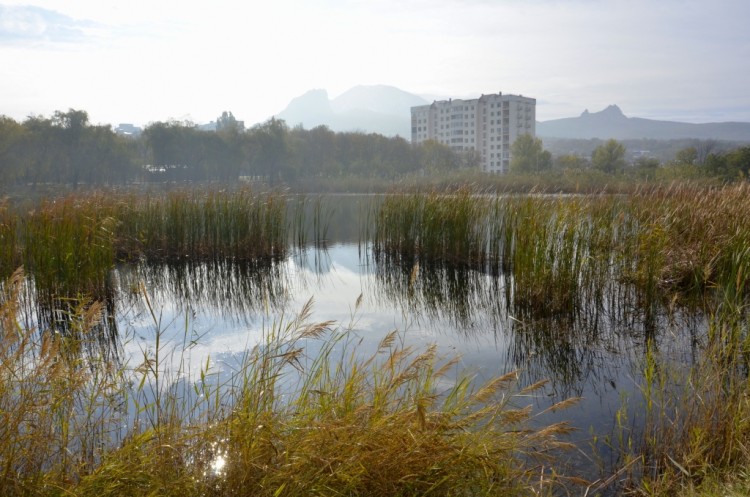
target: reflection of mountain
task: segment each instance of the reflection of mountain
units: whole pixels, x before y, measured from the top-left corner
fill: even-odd
[[[292,100],[288,106],[274,117],[284,119],[291,127],[301,123],[307,130],[319,125],[326,125],[334,131],[359,131],[371,133],[378,133],[389,136],[399,135],[406,138],[410,138],[410,110],[412,106],[423,105],[429,102],[421,97],[390,86],[378,85],[376,86],[358,86],[331,100],[325,90],[320,89],[312,90]]]
[[[594,138],[607,139],[612,138],[620,140],[645,138],[659,140],[668,140],[685,138],[710,139],[750,142],[750,123],[734,122],[697,124],[626,117],[617,105],[611,105],[602,111],[593,113],[585,111],[578,117],[559,119],[536,123],[536,133],[541,137],[588,139]]]

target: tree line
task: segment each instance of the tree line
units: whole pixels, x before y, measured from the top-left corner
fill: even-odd
[[[545,149],[541,139],[530,135],[521,135],[511,147],[510,173],[519,174],[542,174],[553,169],[589,169],[611,175],[620,175],[625,174],[642,179],[654,179],[667,173],[675,178],[713,177],[728,181],[750,178],[750,146],[739,146],[726,151],[712,151],[717,142],[709,141],[700,141],[677,151],[671,161],[663,162],[656,158],[645,155],[637,157],[630,161],[626,160],[626,146],[617,140],[611,139],[597,146],[589,157],[577,154],[561,154],[554,157]]]
[[[292,183],[313,177],[334,178],[352,176],[394,179],[407,174],[448,172],[470,166],[469,160],[436,141],[414,146],[403,138],[353,132],[334,132],[322,125],[308,130],[301,127],[289,128],[283,120],[271,119],[246,130],[226,112],[219,119],[216,131],[203,131],[190,122],[174,121],[150,123],[138,137],[118,135],[110,126],[92,125],[85,111],[71,109],[67,112],[57,111],[52,117],[33,116],[21,122],[0,115],[0,183],[5,185],[51,183],[78,185],[99,185],[154,181],[236,181],[241,177],[261,179],[271,184]]]
[[[21,122],[0,115],[0,185],[34,185],[42,183],[77,185],[105,185],[155,181],[236,181],[242,178],[262,180],[272,185],[302,183],[308,179],[374,178],[392,180],[414,174],[437,175],[464,169],[478,169],[478,154],[458,153],[433,140],[415,146],[403,138],[353,132],[334,132],[322,125],[314,128],[290,127],[282,120],[272,119],[246,130],[227,111],[218,119],[216,131],[204,131],[190,122],[174,121],[150,123],[138,137],[118,135],[109,125],[93,125],[85,111],[71,109],[66,112],[57,111],[50,117],[32,116]],[[596,147],[590,155],[560,154],[553,157],[544,147],[541,139],[523,134],[512,146],[511,173],[542,174],[551,169],[589,169],[610,175],[628,174],[638,178],[653,179],[668,170],[675,177],[718,177],[724,180],[747,178],[750,173],[750,146],[742,146],[726,151],[713,150],[704,143],[678,150],[673,160],[666,163],[649,156],[626,160],[626,147],[614,139]]]

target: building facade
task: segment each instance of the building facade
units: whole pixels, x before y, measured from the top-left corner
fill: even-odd
[[[511,146],[520,135],[527,134],[535,135],[535,114],[536,100],[518,95],[497,94],[483,95],[479,99],[436,101],[429,105],[411,107],[412,144],[418,144],[430,139],[446,145],[458,152],[475,153],[483,171],[494,173],[503,173],[508,171],[511,158]]]

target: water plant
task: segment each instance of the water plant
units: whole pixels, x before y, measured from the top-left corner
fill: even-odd
[[[479,384],[459,369],[455,360],[441,359],[434,346],[420,352],[404,346],[396,331],[383,337],[376,352],[362,356],[351,330],[329,322],[310,322],[311,303],[290,320],[278,320],[255,347],[244,352],[231,376],[220,376],[210,361],[196,369],[186,367],[190,347],[166,342],[161,335],[159,313],[149,306],[154,323],[155,347],[143,349],[140,361],[119,363],[82,356],[79,352],[98,311],[93,305],[77,321],[83,328],[73,336],[24,328],[17,319],[17,293],[24,277],[18,272],[6,284],[0,312],[2,337],[0,346],[0,432],[0,492],[4,495],[343,495],[455,495],[459,494],[534,495],[566,482],[554,472],[554,451],[570,446],[562,440],[570,430],[563,422],[531,430],[531,408],[525,399],[543,384],[519,389],[515,371]],[[563,401],[550,409],[562,409],[574,401]]]
[[[669,301],[676,296],[681,300],[701,298],[717,288],[731,287],[737,279],[747,281],[748,273],[737,273],[738,264],[747,259],[750,233],[746,220],[750,212],[746,199],[749,187],[743,183],[719,188],[699,188],[685,185],[644,189],[627,196],[491,196],[466,190],[448,194],[395,194],[386,197],[377,211],[373,241],[375,256],[387,254],[413,264],[445,263],[509,275],[510,297],[515,304],[535,312],[568,313],[579,311],[582,302],[599,305],[622,295],[622,287],[634,289],[639,306],[648,310],[654,303]],[[743,284],[742,293],[747,294],[747,286]]]
[[[0,208],[0,269],[5,278],[22,265],[31,279],[39,301],[53,309],[66,299],[91,298],[105,302],[113,290],[108,277],[117,262],[145,261],[150,263],[184,261],[196,263],[225,261],[255,263],[262,260],[271,262],[283,259],[296,229],[303,229],[302,223],[289,223],[286,198],[278,193],[261,194],[245,190],[222,190],[200,191],[176,190],[161,195],[109,192],[74,193],[43,201],[26,209],[6,202]],[[319,230],[325,230],[326,226],[318,219]],[[315,239],[320,243],[322,235],[317,234]]]
[[[517,376],[509,376],[484,389],[459,374],[433,350],[413,351],[386,337],[377,352],[362,358],[348,330],[326,323],[309,323],[305,311],[299,319],[276,323],[259,346],[244,355],[231,378],[221,377],[209,362],[187,377],[178,356],[191,347],[159,340],[155,350],[144,350],[137,367],[128,368],[97,345],[95,321],[112,314],[112,267],[120,261],[141,261],[147,269],[122,284],[138,292],[142,276],[158,285],[167,274],[176,294],[227,302],[223,290],[251,295],[254,304],[228,302],[240,311],[253,312],[284,292],[272,276],[290,243],[325,245],[328,214],[324,199],[301,200],[296,211],[284,195],[234,191],[182,191],[165,194],[71,195],[21,210],[7,204],[0,208],[0,263],[6,274],[23,263],[29,278],[16,275],[4,284],[1,400],[8,446],[0,449],[4,493],[63,492],[114,494],[174,493],[226,495],[247,487],[259,494],[351,493],[454,494],[462,492],[507,494],[549,490],[555,479],[552,471],[533,479],[528,462],[545,454],[568,428],[522,430],[531,415],[521,408]],[[361,250],[372,248],[384,295],[435,313],[450,313],[457,323],[470,323],[475,309],[482,306],[509,317],[517,360],[539,361],[564,380],[585,375],[589,362],[607,360],[602,350],[588,349],[603,327],[622,322],[616,333],[631,336],[643,368],[635,377],[643,398],[643,432],[620,432],[621,467],[589,489],[604,488],[613,477],[634,492],[669,495],[747,464],[750,345],[747,320],[750,266],[749,186],[740,183],[724,187],[662,186],[637,190],[626,196],[497,196],[470,190],[387,196],[373,200],[359,238]],[[39,319],[40,331],[26,325],[17,300],[27,292],[65,320]],[[664,326],[683,311],[695,313],[699,331],[688,337]],[[619,430],[633,420],[633,403],[619,410]],[[222,286],[205,282],[214,273],[228,276]],[[316,232],[302,233],[309,212]],[[669,343],[688,344],[674,355]],[[155,336],[161,328],[154,312]]]

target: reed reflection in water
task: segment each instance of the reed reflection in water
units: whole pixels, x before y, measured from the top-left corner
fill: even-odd
[[[217,385],[231,377],[249,349],[261,342],[264,332],[275,322],[291,318],[312,298],[312,321],[333,321],[352,326],[360,354],[367,355],[376,349],[381,339],[393,329],[403,330],[402,340],[418,349],[433,342],[444,356],[460,355],[460,370],[474,373],[478,381],[519,369],[522,386],[550,380],[542,393],[527,400],[541,410],[572,395],[585,397],[577,407],[540,418],[539,423],[568,420],[579,429],[579,440],[588,444],[590,429],[597,433],[610,433],[616,412],[624,405],[633,430],[639,426],[643,352],[647,341],[689,364],[692,343],[700,338],[705,322],[654,306],[647,311],[637,305],[625,283],[605,292],[609,296],[575,308],[575,312],[539,316],[522,301],[514,299],[516,284],[510,275],[453,264],[419,264],[412,258],[375,257],[369,249],[355,244],[337,244],[326,249],[298,250],[282,261],[233,262],[226,261],[123,265],[109,274],[109,294],[100,328],[113,356],[134,368],[154,349],[164,347],[163,360],[186,361],[177,369],[185,373],[170,380],[183,383],[208,363]],[[27,319],[33,320],[58,308],[60,303],[39,299]],[[30,302],[37,298],[32,284],[27,283]],[[315,345],[309,342],[306,356],[315,357]],[[354,312],[354,303],[362,294],[362,307]],[[180,388],[190,393],[189,384]]]
[[[453,265],[419,265],[408,262],[359,257],[358,246],[335,245],[329,250],[312,250],[300,253],[281,263],[250,266],[229,264],[217,265],[146,266],[119,273],[123,294],[130,289],[125,300],[132,316],[144,316],[144,303],[133,290],[140,280],[146,282],[152,304],[170,316],[163,320],[175,323],[175,338],[183,333],[187,322],[178,316],[190,315],[190,325],[203,339],[224,337],[224,343],[249,333],[258,337],[263,325],[293,314],[310,298],[314,299],[314,319],[348,322],[352,319],[351,310],[358,295],[362,294],[364,303],[355,319],[364,341],[375,343],[388,331],[399,327],[414,343],[437,342],[448,351],[457,351],[463,355],[465,365],[478,371],[521,368],[528,383],[547,377],[556,398],[605,390],[614,385],[632,385],[636,369],[631,367],[637,361],[649,331],[643,312],[626,305],[603,304],[578,307],[574,314],[538,317],[512,299],[513,282],[506,276]],[[670,321],[665,314],[659,317],[660,329],[670,330]],[[137,325],[139,319],[131,317],[129,325]]]

